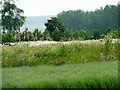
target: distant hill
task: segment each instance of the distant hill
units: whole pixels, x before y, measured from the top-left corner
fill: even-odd
[[[31,31],[32,31],[36,28],[40,28],[38,29],[42,31],[40,32],[43,32],[45,28],[44,23],[49,19],[52,17],[56,17],[53,15],[54,16],[49,15],[51,16],[31,16],[27,17],[24,25],[23,26],[22,28],[21,26],[21,31],[24,31],[26,27]]]

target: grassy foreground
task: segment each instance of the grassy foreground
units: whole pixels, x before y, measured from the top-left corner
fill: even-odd
[[[62,65],[60,66],[48,65],[30,66],[32,67],[27,66],[19,67],[15,67],[3,68],[2,70],[3,76],[2,74],[3,84],[2,82],[3,88],[80,88],[89,88],[87,87],[94,88],[111,88],[118,87],[118,61],[116,60],[117,61],[113,61],[93,62],[77,64]]]

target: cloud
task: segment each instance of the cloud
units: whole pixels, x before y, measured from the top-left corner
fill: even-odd
[[[89,11],[97,9],[101,7],[103,7],[108,4],[108,5],[112,4],[113,5],[117,5],[117,4],[119,0],[18,0],[17,5],[25,11],[25,15],[28,16],[38,16],[51,15],[55,15],[61,12],[61,11],[74,10],[79,9],[87,11]]]

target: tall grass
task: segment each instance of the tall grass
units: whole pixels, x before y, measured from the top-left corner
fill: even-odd
[[[4,46],[2,48],[2,66],[5,67],[11,67],[26,66],[30,66],[42,64],[51,65],[71,64],[76,63],[88,62],[95,61],[101,61],[114,60],[118,60],[116,49],[116,43],[114,44],[111,43],[109,44],[106,43],[106,45],[104,44],[100,44],[96,43],[88,44],[74,43],[72,44],[55,44],[43,45],[36,47],[28,47],[27,45],[15,46],[14,47]]]

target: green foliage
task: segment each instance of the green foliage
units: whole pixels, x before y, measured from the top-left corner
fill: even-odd
[[[33,32],[33,33],[37,33],[38,40],[42,40],[41,39],[43,36],[41,32],[37,27]]]
[[[108,56],[110,51],[111,51],[111,40],[108,38],[106,38],[105,42],[104,53],[106,57]]]
[[[93,34],[93,38],[96,39],[100,39],[100,31],[99,30],[95,30]]]
[[[75,31],[73,35],[75,39],[75,40],[79,39],[79,31]]]
[[[87,31],[83,30],[78,30],[73,33],[73,38],[76,40],[83,40],[90,39],[90,35]]]
[[[21,41],[24,41],[24,32],[21,32],[20,35]]]
[[[13,33],[12,33],[8,31],[7,33],[2,34],[2,41],[3,43],[8,42],[13,42],[14,41],[14,37]]]
[[[39,40],[46,40],[50,41],[54,40],[55,41],[62,41],[77,40],[82,40],[97,39],[104,39],[107,34],[107,32],[103,34],[97,33],[97,30],[96,33],[95,32],[93,36],[91,33],[84,30],[79,30],[73,31],[75,32],[66,29],[66,30],[63,31],[65,32],[61,32],[57,27],[51,34],[51,36],[47,29],[42,33],[41,32],[41,31],[36,28],[33,32],[30,32],[29,30],[29,37],[30,41],[33,41],[34,39],[34,33],[37,32],[38,41]],[[12,42],[14,41],[15,31],[11,31],[13,32],[9,32],[7,35],[7,32],[3,33],[1,33],[3,43],[4,42]],[[115,30],[113,30],[108,33],[110,34],[112,38],[117,39],[119,38],[118,31],[119,33],[119,29]],[[21,41],[24,41],[24,32],[20,32]],[[8,35],[9,34],[11,35]],[[13,39],[10,39],[11,38]]]
[[[104,46],[105,45],[103,49],[104,49],[104,53],[106,57],[106,59],[109,59],[109,55],[111,52],[112,47],[113,49],[112,42],[112,32],[111,34],[110,29],[108,29],[108,32],[106,34],[105,39],[104,37],[105,42]],[[113,47],[117,49],[116,46],[118,43],[118,41],[115,46]],[[116,50],[115,49],[115,51],[116,51]]]
[[[59,41],[61,39],[63,32],[64,34],[65,28],[65,27],[61,21],[61,20],[55,17],[52,17],[50,21],[49,19],[46,24],[45,22],[46,29],[45,32],[47,30],[49,33],[51,38],[52,36],[53,40]],[[57,39],[54,38],[57,37]],[[56,34],[58,35],[55,35]]]
[[[49,64],[53,65],[70,64],[77,63],[88,62],[95,61],[114,60],[118,60],[117,54],[116,51],[117,48],[113,48],[117,45],[115,44],[107,44],[111,46],[104,46],[104,44],[99,44],[92,42],[94,43],[88,44],[81,44],[78,42],[79,43],[67,44],[63,45],[62,43],[60,44],[56,44],[46,45],[35,47],[28,47],[27,45],[23,45],[11,47],[7,47],[7,46],[2,47],[3,52],[2,55],[2,66],[5,67],[14,67],[23,66],[25,65],[30,66],[42,64]],[[106,43],[105,45],[107,45]]]
[[[4,32],[6,30],[10,31],[18,29],[20,30],[20,27],[24,24],[25,18],[25,17],[21,15],[25,12],[24,11],[16,6],[14,1],[12,0],[3,0],[3,7],[2,5],[3,9],[2,8],[1,12],[2,25]]]
[[[0,31],[0,43],[2,43],[2,33]]]
[[[43,33],[44,40],[47,40],[51,41],[52,39],[50,35],[50,34],[46,28],[45,31]]]
[[[47,37],[47,34],[45,30],[44,34],[44,36],[38,28],[34,28],[36,29],[33,31],[33,34],[37,33],[37,36],[38,40],[42,40],[43,37]]]
[[[116,38],[114,39],[120,38],[120,29],[118,29],[111,32],[112,35],[112,38]]]
[[[118,22],[119,18],[118,20],[118,15],[120,16],[118,12],[118,6],[112,5],[107,5],[103,8],[102,6],[100,9],[96,9],[95,11],[86,12],[82,10],[74,10],[64,11],[58,14],[57,17],[63,22],[67,29],[68,28],[70,30],[79,30],[83,29],[93,33],[96,30],[100,30],[100,33],[102,33],[106,32],[107,28],[109,27],[113,29],[117,29],[117,25],[119,24]]]
[[[71,39],[72,41],[73,37],[73,36],[72,32],[67,29],[66,29],[63,34],[63,37],[64,41],[69,41]]]
[[[51,35],[54,41],[60,41],[62,36],[60,30],[58,28],[56,29],[52,32],[52,35]]]
[[[45,22],[46,29],[49,31],[50,35],[57,27],[61,32],[64,31],[65,28],[63,24],[60,19],[59,19],[55,17],[51,17],[51,20],[48,20],[46,24]]]
[[[29,33],[29,40],[32,41],[34,40],[34,36],[33,33],[29,31],[28,35]]]
[[[43,34],[42,34],[40,30],[36,29],[34,30],[36,31],[30,32],[32,31],[28,31],[29,36],[29,40],[32,41],[34,40],[34,32],[37,32],[38,37],[37,35],[38,39],[39,40],[44,40],[42,39],[44,35],[44,37],[47,41],[48,40],[52,40],[50,37],[49,33],[44,32]],[[7,32],[1,33],[3,43],[8,42],[13,42],[14,41],[15,31],[10,31],[12,32],[8,31]],[[19,41],[24,41],[24,32],[20,32],[20,36],[21,40]]]

